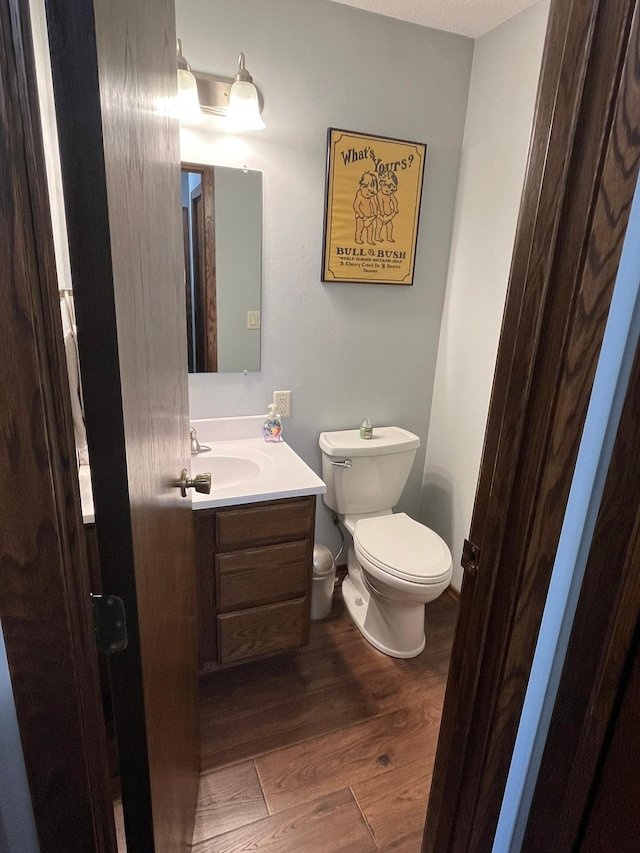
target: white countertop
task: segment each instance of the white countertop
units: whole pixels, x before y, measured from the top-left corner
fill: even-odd
[[[236,418],[206,419],[190,421],[196,429],[201,444],[210,446],[212,450],[191,456],[192,476],[199,473],[210,471],[212,475],[212,489],[209,495],[192,492],[193,510],[326,493],[326,485],[298,455],[283,441],[275,443],[265,442],[262,436],[262,428],[266,415]],[[240,466],[246,470],[245,479],[234,479],[231,467],[234,463],[228,460],[239,460]]]
[[[285,442],[269,443],[262,438],[262,426],[266,415],[248,417],[192,420],[201,445],[209,445],[211,449],[191,457],[191,475],[207,472],[212,473],[212,488],[210,495],[200,494],[191,489],[192,507],[196,510],[326,493],[326,485],[299,456]],[[94,509],[89,466],[81,466],[79,470],[80,490],[84,524],[94,523]]]

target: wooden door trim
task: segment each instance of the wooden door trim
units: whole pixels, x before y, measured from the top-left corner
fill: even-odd
[[[191,278],[192,273],[191,266],[190,235],[189,218],[190,220],[190,212],[188,207],[182,206],[182,228],[184,251],[185,285],[185,298],[186,304],[187,326],[188,364],[188,370],[191,374],[194,370],[193,339],[193,326],[191,321],[192,315]]]
[[[637,416],[640,406],[640,346],[636,354],[605,485],[553,713],[534,794],[522,850],[526,853],[555,853],[578,848],[582,828],[588,817],[592,790],[597,786],[600,760],[606,751],[609,730],[615,722],[618,702],[626,683],[628,662],[638,642],[637,627],[640,623],[640,513],[640,445]]]
[[[485,851],[492,843],[555,551],[557,545],[638,170],[636,143],[630,136],[623,109],[615,110],[619,94],[633,79],[632,65],[623,66],[635,2],[599,3],[552,2],[507,300],[470,538],[481,549],[477,575],[465,577],[423,846],[424,852]]]
[[[195,355],[193,367],[194,372],[198,372],[198,367],[203,367],[206,359],[206,330],[205,325],[206,285],[204,245],[205,241],[203,224],[203,217],[199,215],[199,207],[203,202],[201,185],[189,191],[189,212],[191,247],[192,256],[193,296],[192,302],[193,318],[194,351]]]
[[[108,790],[108,767],[84,543],[71,414],[42,143],[28,5],[24,0],[0,0],[0,155],[3,178],[1,211],[3,294],[3,366],[0,375],[3,456],[0,575],[0,611],[34,815],[41,851],[115,852],[113,812]]]

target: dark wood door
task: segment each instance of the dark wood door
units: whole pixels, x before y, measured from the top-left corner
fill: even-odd
[[[640,554],[640,440],[637,413],[640,402],[640,348],[638,350],[614,448],[549,731],[546,742],[522,848],[527,853],[563,853],[567,850],[594,853],[611,850],[617,853],[636,853],[640,836],[640,779],[637,772],[640,749]]]
[[[0,305],[1,324],[0,345],[0,614],[35,821],[41,853],[115,853],[112,805],[108,796],[106,751],[80,505],[71,414],[44,165],[27,1],[0,0]]]
[[[551,8],[528,164],[518,226],[482,462],[466,558],[459,619],[453,652],[423,844],[424,853],[483,853],[491,849],[595,371],[640,163],[640,125],[637,3],[632,0],[610,3],[554,1]]]
[[[640,699],[640,477],[640,347],[637,347],[610,461],[551,720],[533,796],[522,847],[523,853],[563,853],[567,850],[594,851],[637,851],[640,834],[640,778],[638,774]],[[637,253],[637,246],[628,235],[632,254]]]
[[[599,853],[606,850],[611,850],[617,853],[636,853],[640,838],[640,780],[638,776],[638,757],[640,749],[640,656],[636,642],[630,658],[630,673],[623,688],[620,703],[608,734],[609,742],[591,794],[591,806],[585,819],[584,833],[575,849],[583,853]]]
[[[175,92],[175,14],[172,0],[63,0],[47,6],[53,74],[89,448],[95,504],[95,523],[104,589],[124,598],[128,611],[129,647],[111,661],[111,678],[127,841],[130,853],[171,853],[189,849],[196,803],[199,766],[195,573],[190,500],[182,498],[177,484],[182,468],[189,468],[187,354],[180,206],[180,171],[177,124],[168,107]]]

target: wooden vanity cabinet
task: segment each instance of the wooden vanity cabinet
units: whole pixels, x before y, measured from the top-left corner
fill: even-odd
[[[229,665],[258,658],[304,645],[308,642],[316,495],[214,509],[193,511],[200,590],[199,620],[200,650],[199,670],[201,674]]]

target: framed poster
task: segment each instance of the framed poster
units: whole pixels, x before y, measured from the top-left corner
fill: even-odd
[[[322,281],[330,282],[367,283],[394,285],[412,285],[426,150],[427,145],[337,129],[329,127]]]

